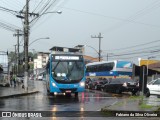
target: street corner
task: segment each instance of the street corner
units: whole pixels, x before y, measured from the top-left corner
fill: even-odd
[[[118,111],[123,109],[120,107],[124,107],[125,103],[123,102],[115,102],[115,103],[108,106],[106,106],[102,108],[101,107],[101,112],[104,112],[109,113],[113,111]]]
[[[159,98],[155,100],[154,98],[154,100],[147,98],[146,98],[142,96],[131,96],[128,98],[124,98],[121,100],[117,101],[112,104],[108,106],[106,106],[102,108],[101,109],[102,113],[103,112],[109,113],[109,111],[153,111],[157,112],[155,111],[160,111],[160,105],[156,102],[159,101]]]
[[[140,97],[136,98],[138,97],[130,97],[126,98],[122,98],[121,100],[115,102],[108,106],[106,106],[102,108],[101,109],[102,112],[110,113],[111,110],[111,112],[114,111],[130,111],[134,110],[135,111],[139,111],[140,109],[140,107],[139,107],[141,103],[140,99],[137,99]]]

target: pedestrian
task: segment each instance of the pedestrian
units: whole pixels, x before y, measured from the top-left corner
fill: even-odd
[[[21,79],[20,78],[16,76],[16,80],[18,87],[21,83]]]
[[[14,72],[10,71],[10,86],[12,86],[13,78],[13,73]]]
[[[13,78],[14,87],[16,87],[16,75],[14,73]]]

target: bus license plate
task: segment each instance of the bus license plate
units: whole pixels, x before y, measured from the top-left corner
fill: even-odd
[[[71,91],[70,90],[66,90],[66,93],[71,93]]]

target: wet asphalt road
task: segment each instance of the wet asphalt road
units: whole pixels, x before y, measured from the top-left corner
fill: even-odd
[[[114,97],[113,94],[104,93],[99,91],[91,91],[87,90],[84,92],[79,94],[78,98],[75,98],[74,95],[70,96],[65,96],[61,95],[57,96],[47,95],[44,82],[40,81],[36,81],[36,82],[35,86],[39,89],[40,93],[35,94],[31,95],[18,97],[5,99],[1,99],[0,102],[0,111],[47,111],[71,111],[72,114],[72,111],[100,111],[100,110],[102,107],[111,105],[119,101],[123,100],[124,97],[128,97],[126,96],[118,97]],[[74,120],[78,119],[81,120],[95,120],[99,119],[101,120],[105,119],[121,120],[119,119],[126,120],[134,119],[135,118],[131,118],[113,117],[114,118],[106,117],[63,117],[63,113],[61,113],[61,117],[55,118],[56,117],[48,118],[50,117],[44,118],[0,118],[2,120],[23,120],[21,119],[30,120],[34,119],[41,120],[45,119],[48,120],[60,120],[64,119],[67,120]],[[138,118],[142,120],[144,119],[146,120],[146,118]]]
[[[49,110],[58,111],[99,111],[102,107],[113,104],[113,103],[117,101],[117,99],[116,97],[112,97],[112,94],[103,93],[98,91],[91,91],[87,90],[84,92],[79,94],[78,98],[76,98],[75,99],[74,94],[72,96],[56,95],[58,96],[47,95],[44,83],[41,81],[37,81],[37,83],[36,87],[39,89],[40,93],[39,93],[32,95],[25,96],[12,98],[0,100],[0,110],[30,110],[45,111]]]

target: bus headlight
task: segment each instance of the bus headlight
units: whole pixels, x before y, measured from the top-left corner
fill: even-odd
[[[83,86],[81,87],[85,86],[85,83],[84,82],[80,82],[80,86]]]
[[[56,84],[54,83],[51,84],[53,85],[51,86],[56,87]]]

